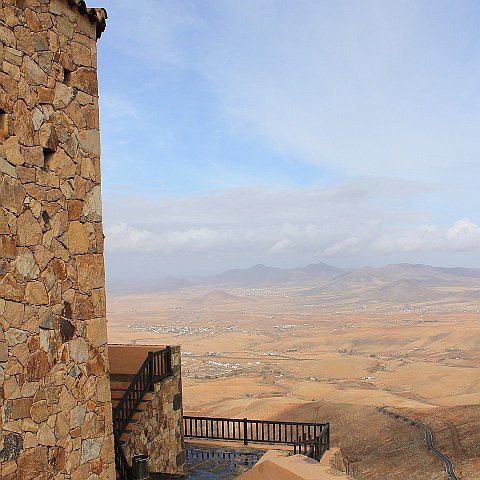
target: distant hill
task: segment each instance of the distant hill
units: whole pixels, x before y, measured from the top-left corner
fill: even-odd
[[[185,279],[170,277],[161,281],[109,287],[109,291],[114,294],[169,292],[174,292],[192,288],[212,289],[212,291],[192,301],[201,304],[223,304],[251,300],[250,298],[232,295],[224,290],[231,288],[293,288],[291,295],[302,296],[319,305],[336,304],[341,306],[384,303],[408,306],[417,303],[480,302],[480,269],[464,268],[448,268],[417,264],[392,264],[381,267],[341,268],[321,263],[296,268],[286,269],[271,267],[260,264],[244,269],[234,269],[193,282]]]
[[[276,287],[300,287],[292,295],[304,297],[319,305],[323,305],[335,303],[339,305],[386,304],[409,306],[418,303],[480,302],[480,269],[434,267],[420,264],[391,264],[379,268],[365,267],[350,269],[335,267],[322,263],[299,268],[283,269],[258,265],[245,269],[230,270],[206,280],[209,285],[221,285],[227,287],[261,288]]]
[[[214,290],[198,298],[193,299],[191,302],[197,305],[201,304],[204,305],[211,305],[213,306],[221,304],[227,304],[227,303],[250,301],[250,299],[230,294],[226,292],[219,290]]]
[[[273,267],[269,267],[259,264],[246,269],[235,269],[226,271],[218,275],[206,279],[206,283],[213,284],[231,284],[252,285],[269,283],[274,284],[285,281],[288,277],[287,271],[280,268]]]
[[[206,279],[206,283],[213,284],[231,284],[245,286],[277,286],[287,284],[292,284],[309,282],[315,280],[324,280],[329,279],[344,271],[344,269],[328,265],[323,262],[318,264],[311,264],[305,267],[301,267],[289,269],[283,269],[275,267],[270,267],[260,264],[254,266],[246,269],[239,269],[229,270],[218,275]]]

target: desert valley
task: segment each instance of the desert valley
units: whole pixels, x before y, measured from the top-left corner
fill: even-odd
[[[381,414],[376,407],[387,405],[397,412],[425,423],[432,429],[437,447],[452,459],[459,479],[476,479],[480,468],[480,347],[479,343],[480,297],[480,269],[438,268],[421,265],[389,265],[382,268],[343,269],[318,264],[302,268],[284,270],[260,265],[244,270],[234,270],[196,282],[172,279],[149,285],[111,287],[108,299],[109,337],[111,343],[162,344],[181,345],[185,412],[220,416],[331,422],[332,444],[340,447],[350,466],[351,476],[364,479],[445,479],[443,464],[427,450],[421,431],[409,424]]]

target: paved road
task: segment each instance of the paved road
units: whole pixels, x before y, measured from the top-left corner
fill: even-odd
[[[386,407],[378,407],[377,410],[382,413],[411,423],[412,426],[415,426],[423,430],[425,437],[425,441],[428,449],[434,453],[444,464],[445,470],[450,480],[459,480],[454,471],[453,464],[449,458],[443,454],[435,447],[431,430],[427,426],[422,423],[401,415],[386,410]]]

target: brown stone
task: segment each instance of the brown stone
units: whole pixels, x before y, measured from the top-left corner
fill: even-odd
[[[74,176],[77,166],[65,152],[64,150],[58,149],[51,157],[48,166],[49,169],[55,173],[62,179],[71,178]]]
[[[37,170],[36,182],[40,185],[45,187],[56,188],[60,188],[60,180],[53,172],[41,169]]]
[[[0,362],[4,362],[8,361],[8,344],[3,341],[1,342],[0,343]]]
[[[35,61],[28,56],[24,56],[23,65],[23,69],[27,76],[29,83],[33,85],[40,85],[47,86],[47,76],[45,73]]]
[[[47,387],[45,390],[47,405],[50,406],[58,404],[61,392],[61,387],[57,386],[52,386],[54,387]]]
[[[86,408],[83,404],[78,406],[74,407],[70,413],[70,428],[75,428],[84,424],[86,416]],[[90,433],[93,433],[93,429],[92,429]]]
[[[47,448],[39,446],[38,447],[26,450],[20,453],[18,459],[17,480],[48,480],[48,467]]]
[[[25,197],[25,190],[19,180],[12,178],[8,176],[4,175],[0,183],[0,205],[5,208],[17,214],[21,211]]]
[[[24,286],[17,281],[12,273],[8,273],[2,278],[0,278],[0,290],[2,294],[3,299],[15,301],[19,302],[23,300],[24,294]]]
[[[27,167],[21,166],[17,166],[16,169],[18,176],[22,183],[30,183],[35,182],[36,174],[36,172],[34,168]]]
[[[79,220],[82,213],[83,205],[83,201],[77,200],[69,200],[67,204],[69,221],[74,221]]]
[[[92,359],[87,362],[87,374],[89,375],[100,376],[104,374],[105,372],[105,365],[103,360],[101,356],[97,355]]]
[[[69,251],[73,254],[83,254],[88,252],[89,246],[89,239],[87,233],[83,224],[76,221],[72,221],[68,228],[68,247]]]
[[[38,245],[35,247],[35,251],[34,255],[38,265],[41,271],[43,271],[51,260],[52,260],[53,256],[53,255],[50,251],[42,245]]]
[[[20,399],[12,400],[12,405],[11,420],[15,420],[28,417],[30,416],[30,411],[33,402],[33,398],[22,398]]]
[[[38,431],[37,434],[37,440],[40,445],[50,446],[54,446],[56,442],[55,436],[53,431],[51,427],[45,422],[43,422],[40,426]]]
[[[16,357],[24,368],[27,364],[30,351],[26,343],[23,342],[11,348],[10,353],[11,357]],[[34,395],[24,394],[22,386],[22,395],[26,397]],[[28,389],[26,386],[25,393]],[[28,384],[24,384],[24,386]]]
[[[19,372],[17,371],[22,369],[20,362],[10,360],[7,364],[6,373],[8,375],[13,375],[5,380],[3,386],[4,396],[8,399],[12,399],[21,398],[21,390],[18,384],[17,378],[15,374]]]
[[[65,263],[61,260],[56,258],[54,259],[53,259],[51,263],[52,269],[56,277],[60,280],[65,280],[66,278],[66,270]]]
[[[17,477],[15,476],[14,475],[17,469],[17,464],[15,461],[11,460],[3,463],[0,471],[2,475],[2,478],[6,480],[17,480]]]
[[[73,395],[68,391],[66,387],[63,387],[61,393],[59,397],[59,405],[63,412],[69,412],[76,406],[77,402],[77,401]]]
[[[13,237],[8,236],[4,235],[6,236],[1,236],[0,241],[0,252],[3,256],[4,258],[13,259],[15,258],[17,252],[16,241]]]
[[[48,304],[48,296],[46,291],[45,286],[42,282],[28,282],[25,289],[25,298],[26,302],[32,305],[44,305]]]
[[[54,95],[53,104],[56,109],[63,109],[68,106],[75,96],[74,90],[70,87],[61,82],[57,82],[55,88]]]
[[[88,478],[89,468],[89,464],[87,463],[82,463],[79,467],[72,472],[71,480],[84,480]]]
[[[71,73],[70,78],[70,85],[74,87],[83,92],[93,96],[97,96],[98,94],[97,75],[95,69],[80,67],[75,71]]]
[[[106,322],[105,318],[99,318],[97,319],[93,319],[88,322],[87,331],[87,338],[93,346],[98,347],[107,344],[107,335]]]
[[[0,204],[0,234],[4,235],[8,235],[10,232],[7,216]]]
[[[57,149],[59,141],[56,131],[53,125],[44,123],[41,127],[39,131],[40,144],[42,148],[47,149],[53,152]]]
[[[83,295],[77,294],[75,301],[74,309],[75,313],[75,317],[80,320],[87,320],[91,319],[94,315],[93,314],[93,306],[91,298],[87,296]]]
[[[99,475],[102,473],[103,469],[103,462],[101,458],[100,458],[93,460],[91,463],[91,469],[93,474]]]
[[[52,467],[55,473],[57,473],[63,471],[65,467],[66,462],[66,458],[65,449],[61,447],[56,447],[53,452],[50,462],[50,464]]]
[[[87,292],[92,289],[104,287],[104,277],[103,256],[98,254],[88,254],[86,255],[82,255],[76,256],[76,262],[78,277],[78,283],[80,291]]]
[[[12,347],[20,343],[24,343],[26,341],[27,337],[27,333],[23,330],[15,328],[9,328],[5,333],[5,338],[9,347]]]
[[[40,348],[40,343],[39,336],[37,335],[31,335],[27,340],[27,346],[30,352],[31,352]]]
[[[25,156],[25,164],[34,166],[39,167],[44,167],[44,156],[42,147],[35,146],[29,147],[24,148]],[[37,172],[38,176],[38,170]]]
[[[33,254],[29,249],[21,249],[21,252],[17,256],[14,263],[17,273],[21,275],[25,280],[32,280],[38,278],[40,271]]]
[[[100,155],[100,136],[99,131],[95,129],[89,130],[83,130],[79,132],[78,137],[79,145],[86,153],[96,155]]]
[[[34,35],[33,38],[35,49],[37,52],[49,50],[49,47],[48,36],[46,32],[39,32]]]
[[[14,106],[14,130],[18,138],[19,143],[23,145],[30,146],[34,145],[34,132],[35,134],[32,118],[28,110],[26,103],[22,100],[18,100]]]
[[[18,236],[18,245],[29,246],[36,245],[41,243],[43,234],[40,225],[33,215],[31,210],[27,210],[22,214],[20,215],[17,222]]]
[[[31,354],[28,360],[26,371],[26,379],[29,381],[34,381],[45,377],[45,376],[50,370],[50,366],[47,354],[42,350],[37,350]]]
[[[4,316],[9,319],[10,326],[15,328],[19,328],[22,324],[24,317],[25,309],[23,303],[17,302],[7,301],[5,305],[5,309]]]
[[[99,402],[110,402],[111,400],[110,380],[108,374],[101,377],[97,377],[97,398]]]
[[[79,363],[83,363],[87,361],[89,355],[89,351],[87,343],[84,338],[78,337],[69,342],[69,350],[70,356],[75,362]]]
[[[28,28],[26,28],[23,26],[15,26],[14,31],[15,36],[17,41],[16,44],[16,48],[30,55],[34,53],[33,43],[31,33]]]
[[[55,435],[57,439],[61,439],[66,437],[68,434],[70,430],[70,424],[65,413],[61,412],[57,415],[55,426]]]
[[[5,45],[14,48],[16,45],[16,40],[14,35],[12,31],[8,28],[0,24],[0,41]]]
[[[66,107],[65,112],[72,120],[75,124],[76,127],[80,130],[87,128],[87,124],[81,107],[79,103],[75,100],[74,100]]]
[[[22,165],[26,161],[22,153],[18,140],[17,136],[11,136],[2,143],[5,149],[6,160],[13,165],[17,166]]]
[[[53,93],[51,89],[43,87],[38,87],[37,90],[39,104],[51,104],[53,101]]]
[[[75,41],[72,44],[72,53],[73,61],[76,65],[88,67],[92,66],[91,53],[91,49]]]
[[[67,249],[63,246],[64,245],[55,239],[53,239],[52,244],[54,255],[65,262],[69,261],[70,258],[70,254]]]
[[[5,174],[10,176],[14,178],[18,178],[17,172],[14,166],[9,163],[1,157],[0,158],[0,174]],[[2,141],[1,136],[1,129],[0,132],[0,141]]]

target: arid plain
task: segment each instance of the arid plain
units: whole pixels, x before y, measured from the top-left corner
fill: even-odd
[[[437,445],[454,463],[459,479],[476,479],[480,468],[480,300],[480,271],[464,269],[437,269],[421,266],[389,266],[382,269],[328,270],[327,266],[310,266],[310,271],[273,271],[259,265],[244,271],[236,271],[193,285],[171,280],[136,293],[112,291],[108,298],[109,339],[113,343],[164,344],[181,345],[183,354],[184,411],[218,416],[322,421],[331,422],[333,445],[341,447],[355,477],[369,479],[444,479],[443,466],[424,446],[422,433],[417,428],[379,413],[375,407],[386,405],[403,414],[422,421],[431,427]]]

